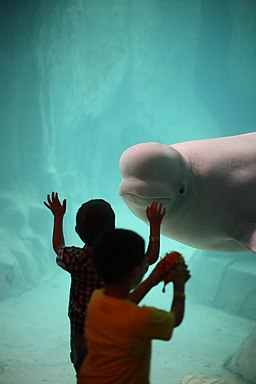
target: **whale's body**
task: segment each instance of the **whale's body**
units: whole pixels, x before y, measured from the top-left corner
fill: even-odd
[[[152,142],[139,144],[129,148],[123,153],[120,159],[120,168],[123,179],[119,188],[119,193],[131,211],[142,220],[148,223],[145,213],[146,207],[153,201],[158,201],[163,203],[167,211],[161,226],[161,233],[166,236],[195,248],[217,251],[234,252],[252,251],[256,253],[256,132],[241,135],[179,143],[170,146]]]

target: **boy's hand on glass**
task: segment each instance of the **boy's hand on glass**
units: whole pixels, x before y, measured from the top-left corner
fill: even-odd
[[[157,225],[161,226],[160,225],[164,216],[166,212],[166,209],[164,208],[162,203],[154,202],[150,203],[152,204],[146,209],[146,214],[150,224]]]
[[[49,193],[47,196],[47,202],[44,202],[44,205],[53,213],[54,217],[63,217],[66,211],[66,199],[64,199],[62,205],[59,200],[58,193],[56,192],[52,192],[51,196]]]

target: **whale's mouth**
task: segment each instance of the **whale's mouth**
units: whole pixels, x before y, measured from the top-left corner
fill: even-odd
[[[156,196],[143,196],[133,193],[131,193],[127,192],[127,193],[120,194],[122,198],[128,206],[132,206],[134,208],[146,209],[149,205],[150,206],[153,201],[160,203],[161,203],[166,207],[171,205],[171,199],[170,197]]]
[[[119,189],[119,194],[122,198],[129,199],[137,199],[152,201],[157,201],[162,200],[171,199],[170,192],[170,188],[163,182],[156,181],[150,180],[143,180],[131,177],[123,180],[120,184]]]

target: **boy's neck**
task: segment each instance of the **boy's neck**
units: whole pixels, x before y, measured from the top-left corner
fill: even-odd
[[[128,299],[129,297],[130,292],[131,288],[130,280],[126,280],[119,283],[117,283],[105,284],[104,292],[107,296],[120,299]]]

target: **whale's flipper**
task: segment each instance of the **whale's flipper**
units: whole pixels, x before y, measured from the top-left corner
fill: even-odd
[[[236,238],[237,241],[253,252],[256,253],[256,223],[249,223],[245,225],[244,225],[239,232],[237,237]]]

